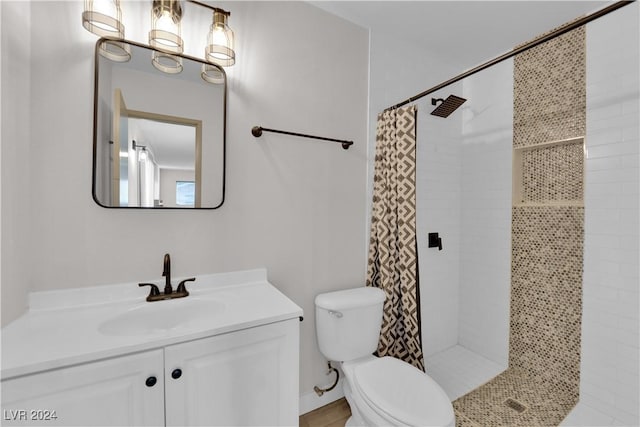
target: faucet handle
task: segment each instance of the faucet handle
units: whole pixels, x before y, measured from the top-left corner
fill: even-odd
[[[194,281],[197,279],[194,277],[193,278],[189,278],[181,281],[178,286],[176,290],[176,293],[184,292],[187,296],[189,294],[185,286],[186,281],[187,282]]]
[[[157,296],[161,295],[160,294],[159,288],[155,284],[151,283],[139,283],[138,285],[139,287],[150,286],[150,292],[147,298],[148,301],[151,297]]]

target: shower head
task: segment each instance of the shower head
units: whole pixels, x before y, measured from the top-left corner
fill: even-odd
[[[431,104],[435,106],[438,102],[442,103],[430,113],[433,115],[445,118],[447,117],[463,104],[467,100],[465,99],[454,95],[450,95],[445,99],[440,99],[432,98]]]

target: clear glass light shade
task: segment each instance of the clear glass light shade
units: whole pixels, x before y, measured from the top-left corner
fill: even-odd
[[[113,38],[120,39],[124,39],[124,26],[122,23],[122,13],[119,0],[85,0],[85,9],[82,15],[82,19],[83,27],[89,31],[101,37]]]
[[[113,61],[118,62],[128,62],[131,58],[131,48],[129,44],[121,41],[111,40],[105,40],[100,43],[98,52],[102,56]]]
[[[165,73],[171,74],[175,74],[180,73],[183,69],[182,58],[174,55],[157,51],[152,52],[152,65],[157,69]]]
[[[210,28],[208,35],[207,45],[205,49],[205,59],[210,62],[223,66],[232,66],[235,62],[234,39],[234,33],[227,24],[228,13],[222,11],[216,10],[213,15],[213,22]]]
[[[181,27],[182,9],[178,0],[154,0],[151,15],[151,30],[149,33],[149,44],[153,47],[171,53],[182,53],[184,48],[184,43],[181,37]]]
[[[212,64],[202,64],[202,68],[201,75],[202,79],[209,83],[216,84],[223,84],[225,81],[225,75],[223,71],[217,66]]]

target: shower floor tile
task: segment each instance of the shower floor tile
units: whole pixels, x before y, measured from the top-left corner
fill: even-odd
[[[458,427],[507,426],[547,426],[558,425],[574,407],[577,401],[577,396],[564,392],[550,384],[541,381],[536,377],[519,368],[510,368],[487,383],[453,402]]]
[[[506,369],[506,366],[501,365],[490,360],[459,345],[457,345],[431,356],[425,358],[427,374],[435,380],[444,390],[452,401],[464,395],[480,386],[493,378]]]
[[[506,366],[501,365],[483,357],[461,346],[457,345],[438,353],[425,358],[426,371],[444,390],[452,401],[470,392],[486,383],[506,370]],[[580,401],[575,407],[559,425],[561,426],[574,427],[630,426],[635,424],[616,420],[616,414],[604,413],[591,407]],[[466,416],[456,413],[458,427],[477,427],[477,424]]]

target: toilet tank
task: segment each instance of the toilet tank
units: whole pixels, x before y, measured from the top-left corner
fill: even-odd
[[[381,289],[370,287],[356,288],[320,294],[315,297],[316,325],[317,337],[320,350],[327,359],[333,361],[347,361],[370,355],[377,349],[382,319],[385,294]]]

